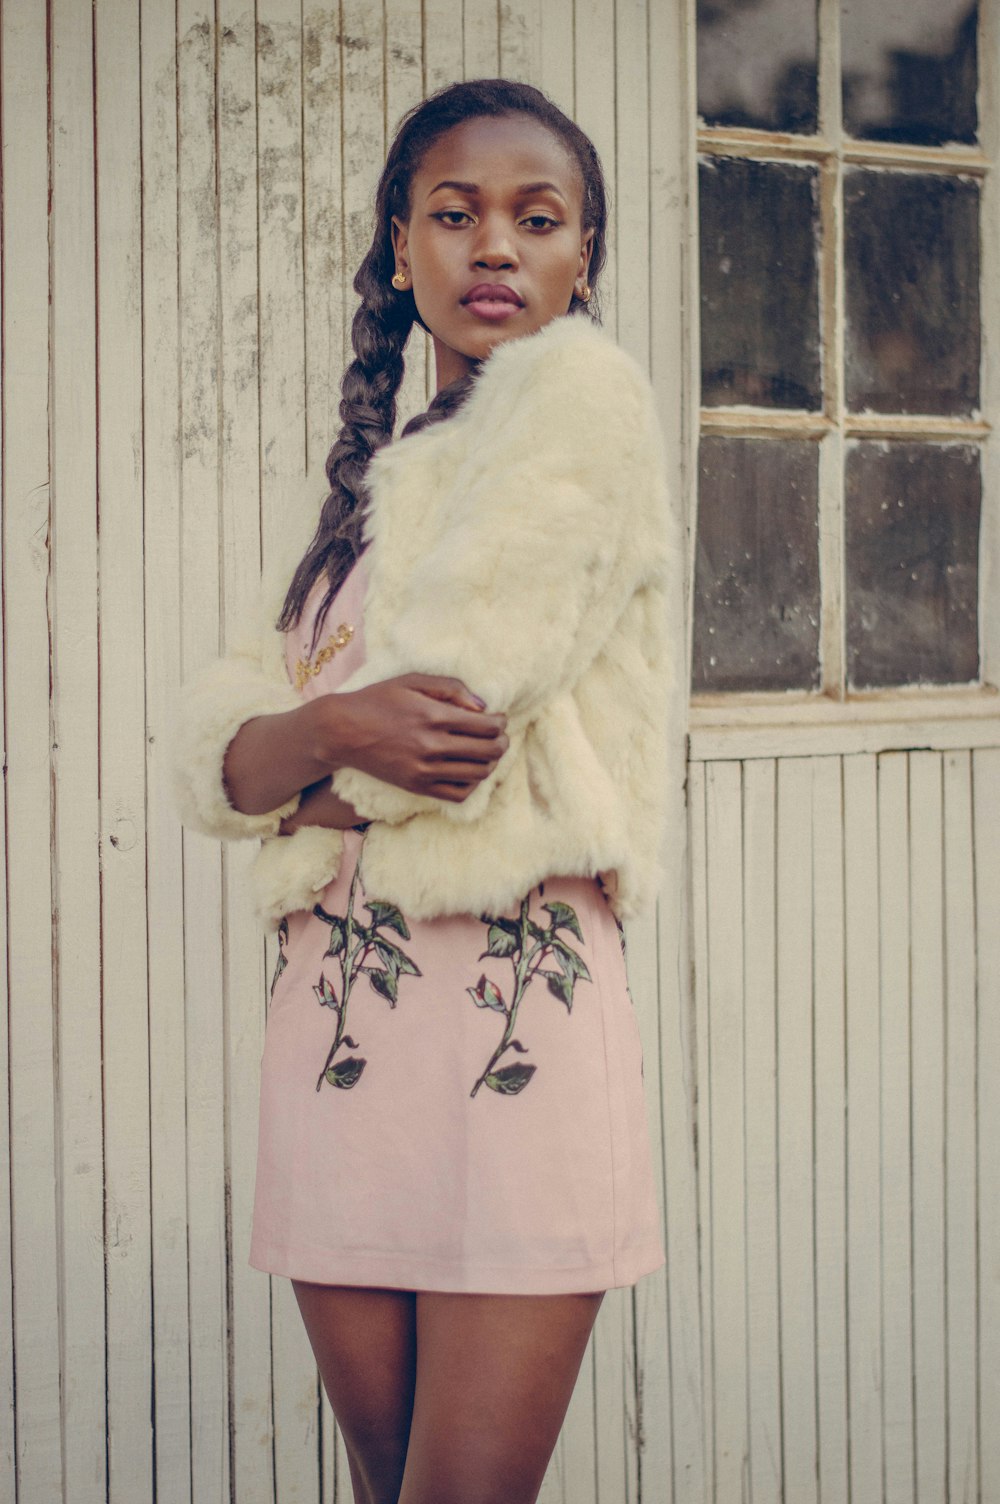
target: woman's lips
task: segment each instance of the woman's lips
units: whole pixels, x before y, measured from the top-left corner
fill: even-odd
[[[503,285],[480,284],[471,289],[462,300],[463,305],[475,316],[490,322],[500,322],[516,314],[523,306],[523,300],[510,287]]]

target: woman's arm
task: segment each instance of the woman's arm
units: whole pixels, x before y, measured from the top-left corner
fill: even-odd
[[[492,772],[507,746],[504,715],[486,715],[481,701],[458,680],[410,673],[351,693],[323,695],[288,712],[255,717],[242,725],[226,748],[223,775],[230,801],[237,811],[252,816],[282,807],[300,791],[324,782],[338,769],[351,766],[408,791],[459,803]],[[311,793],[310,811],[286,817],[282,830],[315,823],[343,829],[359,820],[352,807],[332,794]]]

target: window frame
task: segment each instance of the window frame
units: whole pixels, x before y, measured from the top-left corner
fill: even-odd
[[[817,134],[811,138],[755,129],[704,126],[697,115],[697,5],[687,0],[687,59],[692,135],[689,165],[688,350],[694,455],[703,435],[809,438],[819,444],[820,628],[821,690],[699,692],[691,697],[692,736],[708,751],[726,742],[726,728],[760,729],[764,744],[776,746],[780,727],[798,728],[814,743],[834,725],[852,723],[862,735],[847,739],[867,746],[879,723],[898,723],[898,745],[910,745],[917,721],[925,732],[932,721],[943,744],[972,745],[982,735],[997,740],[996,727],[985,724],[1000,716],[1000,386],[997,370],[1000,341],[1000,31],[1000,0],[979,0],[979,145],[923,147],[853,140],[842,133],[840,0],[819,0],[819,117]],[[911,168],[977,178],[981,192],[981,391],[979,416],[971,419],[846,413],[844,409],[844,330],[843,171],[854,166]],[[864,437],[968,439],[982,450],[982,503],[979,568],[980,683],[848,690],[846,680],[843,483],[846,443]],[[814,164],[819,167],[821,232],[820,323],[823,406],[818,413],[700,406],[700,292],[698,268],[698,162],[706,154]],[[692,497],[693,545],[697,534],[697,496]],[[970,723],[963,734],[952,724],[958,719]]]

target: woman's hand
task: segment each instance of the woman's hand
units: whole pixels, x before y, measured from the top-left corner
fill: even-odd
[[[289,712],[255,717],[242,725],[226,749],[223,774],[231,805],[243,814],[262,814],[279,808],[300,791],[325,780],[340,767],[352,766],[409,791],[459,803],[492,772],[508,745],[504,716],[486,714],[481,701],[456,679],[410,673],[354,692],[324,694]]]
[[[334,766],[352,766],[409,792],[460,803],[491,774],[508,746],[505,715],[486,713],[483,703],[458,679],[411,673],[356,691],[324,697],[331,720],[331,760]]]

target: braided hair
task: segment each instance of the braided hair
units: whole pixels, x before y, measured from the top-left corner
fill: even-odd
[[[587,279],[595,291],[606,256],[606,193],[600,159],[590,139],[542,92],[526,84],[500,79],[482,79],[446,86],[405,114],[389,151],[376,193],[374,237],[352,283],[361,300],[352,323],[353,360],[343,375],[339,408],[341,429],[325,463],[330,492],[322,508],[316,532],[291,581],[276,627],[282,631],[294,626],[316,581],[325,573],[328,585],[317,615],[317,630],[331,601],[364,547],[362,528],[368,496],[365,475],[370,458],[392,439],[396,418],[396,399],[404,374],[404,349],[414,322],[426,328],[418,314],[411,289],[399,293],[390,285],[395,263],[391,234],[392,218],[409,219],[411,184],[428,149],[451,128],[473,118],[527,115],[549,128],[561,141],[579,167],[583,183],[582,228],[594,231]],[[439,391],[425,412],[405,425],[403,437],[451,416],[467,398],[475,381],[475,370]],[[574,294],[568,311],[597,317],[596,302],[584,303]]]

